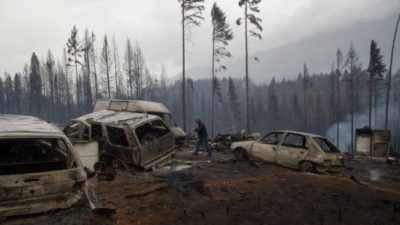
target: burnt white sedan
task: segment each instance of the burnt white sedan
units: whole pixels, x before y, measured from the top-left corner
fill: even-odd
[[[275,131],[268,134],[261,139],[256,141],[243,141],[234,143],[231,145],[231,149],[237,159],[248,159],[281,165],[283,166],[300,170],[304,172],[340,172],[344,165],[345,156],[339,151],[337,147],[324,137],[314,134],[292,131]]]

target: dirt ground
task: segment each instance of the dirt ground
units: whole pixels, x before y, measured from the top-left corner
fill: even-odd
[[[102,201],[115,207],[115,213],[92,213],[86,199],[70,209],[58,210],[44,214],[9,218],[3,224],[87,224],[91,225],[104,224],[265,224],[308,224],[370,224],[377,225],[400,224],[400,167],[377,163],[348,162],[348,168],[342,176],[308,174],[269,164],[260,164],[247,161],[235,161],[230,153],[216,153],[211,157],[207,157],[205,153],[195,156],[191,154],[191,148],[177,153],[175,157],[176,161],[193,164],[192,168],[185,173],[169,174],[165,177],[154,177],[151,172],[118,171],[114,181],[98,181],[97,194]]]

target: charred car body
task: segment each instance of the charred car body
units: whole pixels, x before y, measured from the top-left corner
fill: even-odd
[[[233,143],[230,147],[237,158],[248,158],[269,163],[273,163],[307,172],[312,172],[316,171],[321,172],[340,172],[340,171],[344,165],[344,155],[330,142],[324,137],[318,135],[292,131],[276,131],[268,134],[258,141],[245,141]]]
[[[104,110],[91,113],[70,121],[63,131],[73,143],[84,165],[93,171],[97,161],[105,162],[108,166],[117,167],[129,167],[134,166],[149,169],[169,159],[175,153],[174,142],[174,136],[170,129],[160,117],[152,115],[127,112],[120,112],[108,110]]]
[[[68,208],[78,201],[82,196],[87,177],[79,159],[71,143],[68,139],[60,130],[46,122],[34,117],[15,115],[0,115],[0,217],[4,217],[17,215],[38,213],[60,208]]]
[[[118,100],[97,100],[93,112],[103,110],[122,111],[126,111],[138,113],[144,113],[159,116],[167,124],[174,135],[176,142],[176,144],[181,145],[186,138],[186,134],[182,128],[178,127],[176,122],[170,111],[166,107],[166,106],[161,103],[149,101],[135,100]]]

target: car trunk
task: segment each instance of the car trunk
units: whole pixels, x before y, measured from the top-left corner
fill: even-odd
[[[82,195],[82,187],[85,183],[86,179],[86,174],[76,161],[73,154],[62,138],[23,138],[18,139],[0,139],[0,216],[6,216],[22,214],[29,214],[47,211],[51,209],[61,208],[65,208],[70,206],[79,200]]]

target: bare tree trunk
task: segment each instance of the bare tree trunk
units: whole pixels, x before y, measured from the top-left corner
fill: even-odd
[[[336,89],[337,88],[336,96],[337,100],[336,109],[337,110],[336,115],[336,133],[337,142],[336,144],[339,149],[340,140],[339,142],[340,134],[340,123],[339,125],[340,119],[340,84],[340,74],[339,70],[340,66],[338,62],[337,69],[337,79],[336,81],[337,85]]]
[[[389,107],[390,90],[391,82],[391,78],[393,59],[394,49],[395,45],[398,28],[398,27],[400,20],[400,13],[399,15],[396,24],[393,40],[392,44],[391,53],[390,63],[388,73],[387,79],[388,79],[387,85],[386,98],[385,117],[385,127],[383,127],[387,130],[388,129],[388,125]]]
[[[186,122],[186,98],[185,79],[185,16],[184,5],[184,1],[182,1],[181,11],[182,17],[182,116],[183,130],[186,131],[187,131]]]
[[[307,83],[305,83],[304,86],[304,121],[305,131],[309,130],[308,129],[307,114]],[[304,79],[306,79],[305,74],[304,75]],[[304,81],[307,82],[309,81]]]
[[[377,108],[378,98],[377,85],[377,81],[374,81],[374,91],[373,89],[374,97],[374,128],[377,129]]]
[[[249,92],[249,79],[248,60],[248,21],[247,23],[248,17],[247,19],[248,4],[249,3],[245,2],[245,74],[246,95],[246,129],[250,134],[250,111]]]
[[[369,109],[368,107],[369,111],[368,117],[369,121],[368,119],[368,125],[371,129],[372,126],[372,122],[371,124],[372,118],[372,84],[373,80],[372,78],[372,74],[370,74],[369,77]],[[375,122],[376,124],[376,121]]]
[[[213,139],[214,135],[214,106],[215,96],[214,98],[215,92],[214,86],[215,68],[215,63],[214,65],[215,56],[214,52],[215,48],[215,30],[213,27],[212,42],[212,73],[211,86],[212,90],[211,107],[211,139]]]
[[[98,82],[97,75],[96,62],[96,58],[95,49],[93,46],[93,64],[94,70],[95,86],[95,98],[94,98],[96,102],[98,95]]]
[[[354,84],[354,74],[353,67],[353,63],[352,61],[350,65],[351,71],[350,77],[351,75],[350,81],[351,99],[351,147],[350,152],[353,153],[354,151],[354,92],[353,88]]]

